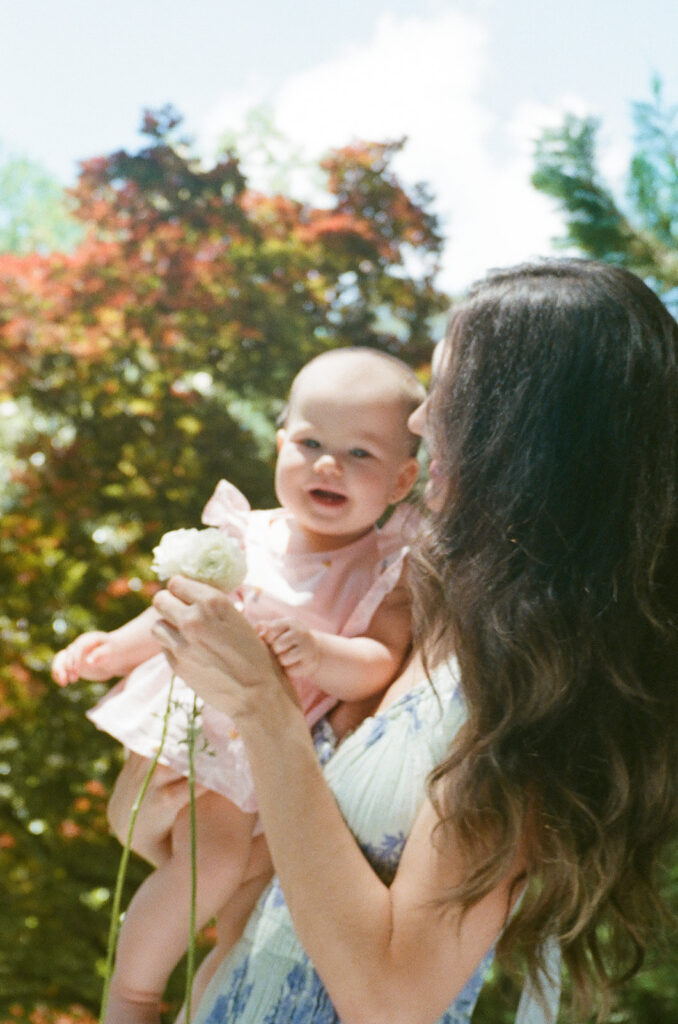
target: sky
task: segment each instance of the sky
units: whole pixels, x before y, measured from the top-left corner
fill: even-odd
[[[276,127],[309,162],[354,139],[409,139],[395,166],[405,182],[425,181],[431,187],[447,240],[439,284],[451,291],[460,291],[486,269],[549,253],[562,224],[552,201],[529,186],[534,141],[541,127],[559,123],[565,111],[600,118],[600,163],[607,181],[620,188],[632,145],[631,103],[648,98],[653,73],[662,76],[667,98],[678,103],[678,2],[672,0],[572,0],[558,4],[543,0],[286,0],[125,0],[107,5],[85,0],[0,0],[0,157],[25,156],[43,165],[65,184],[74,183],[80,160],[143,144],[137,132],[143,110],[171,103],[184,117],[184,127],[208,163],[225,133],[241,131],[247,111],[265,104]],[[312,187],[294,179],[300,197]],[[256,184],[258,171],[253,160],[250,170]]]

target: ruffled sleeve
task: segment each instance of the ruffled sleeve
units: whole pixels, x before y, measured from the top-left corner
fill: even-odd
[[[218,527],[244,544],[251,507],[246,497],[233,485],[227,481],[222,479],[218,483],[211,497],[208,501],[203,510],[201,519],[204,525]]]
[[[384,599],[399,583],[410,547],[421,527],[423,521],[420,513],[412,505],[400,504],[394,511],[384,526],[378,531],[377,546],[378,557],[374,581],[352,612],[341,631],[343,636],[360,636],[364,633],[377,609]]]

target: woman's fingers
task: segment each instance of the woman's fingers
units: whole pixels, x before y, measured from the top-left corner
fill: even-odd
[[[194,586],[199,587],[203,585],[184,577],[175,577],[170,580],[165,589],[158,592],[153,599],[153,605],[160,616],[152,626],[152,634],[162,646],[170,661],[187,639],[186,635],[190,614],[196,600]]]
[[[237,621],[241,617],[225,593],[214,586],[181,576],[175,576],[168,583],[166,589],[156,594],[153,600],[154,607],[165,623],[172,627],[187,641],[200,640],[206,631],[205,627],[213,628],[212,623],[226,623],[233,618]]]
[[[212,586],[179,576],[171,579],[166,588],[154,597],[154,606],[161,617],[153,628],[153,634],[163,648],[174,671],[208,703],[236,717],[255,713],[264,700],[275,706],[285,690],[291,696],[289,683],[270,649],[225,593]]]
[[[172,646],[179,640],[181,635],[177,627],[173,625],[169,619],[162,617],[152,624],[151,631],[153,635],[163,646]]]
[[[156,593],[152,601],[153,606],[160,615],[162,619],[173,624],[177,624],[174,621],[180,610],[180,599],[175,595],[170,592],[169,587]]]
[[[241,682],[249,681],[247,677],[256,678],[263,669],[271,671],[269,650],[252,627],[224,593],[213,586],[179,576],[171,579],[166,589],[155,596],[153,604],[161,617],[153,628],[154,635],[172,658],[182,665],[178,672],[190,683],[199,667],[219,669],[226,675],[231,675]],[[190,674],[184,677],[183,665]]]
[[[189,606],[203,602],[211,602],[216,595],[226,598],[222,591],[210,584],[179,575],[171,578],[167,583],[165,589],[158,592],[155,596],[153,602],[156,607],[167,607],[176,609],[176,606],[168,599],[173,598],[185,605]]]

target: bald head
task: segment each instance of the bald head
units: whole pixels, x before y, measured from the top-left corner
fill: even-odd
[[[350,417],[351,409],[369,403],[380,402],[399,406],[402,410],[403,424],[409,416],[425,399],[425,390],[412,369],[396,357],[373,349],[356,347],[331,350],[316,357],[304,366],[293,381],[285,416],[285,421],[294,410],[295,403],[302,394],[332,404],[341,402],[344,417]],[[416,453],[419,438],[408,432],[412,452]]]

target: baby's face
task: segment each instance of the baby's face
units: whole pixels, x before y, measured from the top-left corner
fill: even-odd
[[[295,393],[285,428],[278,433],[278,460],[276,470],[276,493],[281,504],[291,512],[314,550],[332,550],[356,540],[371,528],[389,505],[403,498],[413,486],[418,470],[417,460],[410,455],[412,438],[407,429],[407,415],[403,402],[376,391],[368,397],[336,396],[329,387],[323,391],[302,387]]]

